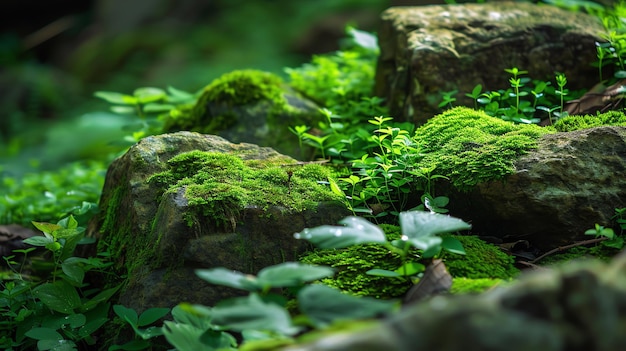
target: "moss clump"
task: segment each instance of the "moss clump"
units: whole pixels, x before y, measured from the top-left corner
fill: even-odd
[[[489,278],[473,279],[460,277],[458,278],[453,278],[453,282],[449,293],[456,294],[480,293],[499,285],[504,281],[501,279],[493,279]]]
[[[526,125],[516,124],[492,117],[483,112],[463,107],[458,107],[447,111],[433,118],[416,130],[415,139],[421,147],[421,152],[425,155],[420,164],[435,168],[433,174],[439,174],[447,176],[455,187],[460,190],[469,190],[478,183],[502,178],[514,172],[514,163],[520,156],[537,147],[537,141],[540,136],[554,131],[534,125]]]
[[[392,278],[367,275],[367,271],[375,268],[393,270],[401,265],[400,257],[379,245],[371,244],[361,244],[342,249],[320,249],[307,253],[300,258],[301,263],[332,266],[338,270],[334,277],[321,279],[322,283],[356,295],[369,296],[379,298],[391,298],[403,296],[413,284],[405,278]],[[381,225],[389,241],[401,238],[398,226]]]
[[[487,243],[475,236],[455,236],[461,243],[466,251],[466,255],[446,255],[444,259],[445,264],[450,274],[454,277],[462,277],[474,279],[493,278],[507,280],[519,274],[519,270],[514,265],[514,258],[503,252],[495,246]]]
[[[263,167],[257,162],[247,162],[235,155],[223,153],[192,151],[177,155],[168,161],[169,170],[151,176],[148,181],[161,186],[166,192],[177,192],[183,188],[191,211],[186,219],[190,225],[199,219],[206,218],[216,227],[226,229],[233,229],[242,210],[248,206],[255,206],[266,209],[272,206],[279,206],[289,211],[301,211],[315,208],[320,201],[342,201],[343,199],[318,182],[327,180],[331,173],[328,169],[316,164],[283,167],[269,164]]]
[[[558,120],[554,125],[554,129],[559,132],[567,132],[584,129],[601,126],[626,126],[626,115],[622,112],[614,111],[610,111],[605,113],[595,115],[573,116],[569,116]]]
[[[257,70],[238,70],[222,75],[205,87],[199,99],[191,111],[172,116],[165,122],[164,131],[187,130],[209,134],[224,130],[237,123],[236,112],[225,112],[216,116],[210,115],[206,110],[207,105],[211,103],[222,104],[229,107],[246,105],[264,101],[270,102],[268,109],[270,114],[278,114],[291,111],[290,106],[284,94],[283,80],[278,76],[271,73]]]

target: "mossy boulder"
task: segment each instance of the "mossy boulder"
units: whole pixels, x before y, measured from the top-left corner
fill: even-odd
[[[317,105],[297,93],[278,76],[272,73],[256,70],[237,70],[220,76],[204,88],[200,97],[192,110],[167,118],[164,127],[165,133],[184,130],[221,136],[233,142],[246,142],[271,147],[283,153],[296,157],[301,156],[306,150],[300,150],[297,137],[289,131],[288,126],[311,125],[321,116]]]
[[[267,266],[294,259],[309,247],[304,242],[294,239],[292,234],[305,228],[335,222],[349,214],[342,202],[325,184],[331,172],[317,164],[304,165],[269,148],[248,144],[233,144],[220,137],[188,132],[180,132],[145,138],[112,163],[108,171],[100,204],[102,211],[92,224],[89,235],[99,239],[99,250],[110,252],[119,279],[109,275],[107,284],[124,284],[117,302],[140,311],[149,307],[171,307],[183,301],[209,305],[240,292],[227,288],[210,285],[195,276],[194,268],[224,267],[252,274]]]
[[[598,71],[590,64],[597,61],[596,42],[603,42],[601,35],[605,30],[596,17],[580,12],[570,11],[553,6],[514,1],[492,1],[479,4],[474,3],[445,5],[393,7],[382,13],[378,39],[380,51],[376,75],[376,95],[386,98],[392,115],[400,120],[422,123],[440,112],[441,92],[456,91],[457,105],[473,106],[475,101],[464,94],[471,92],[477,84],[481,84],[484,90],[494,91],[507,88],[510,75],[504,70],[515,67],[527,71],[529,76],[539,80],[554,81],[554,72],[564,73],[568,78],[568,89],[587,89],[597,83]]]
[[[626,165],[626,127],[619,126],[624,116],[614,112],[593,116],[581,117],[573,116],[563,120],[556,127],[574,131],[558,132],[552,127],[540,127],[533,125],[518,125],[491,117],[481,111],[460,107],[447,111],[434,117],[416,131],[415,139],[421,145],[424,156],[418,167],[431,169],[433,174],[447,176],[447,180],[438,182],[437,193],[450,197],[448,208],[451,215],[471,221],[473,234],[498,238],[504,241],[528,240],[534,247],[544,251],[585,238],[583,233],[597,223],[610,228],[616,208],[626,207],[626,179],[622,176]],[[617,124],[617,126],[598,126],[599,123]]]

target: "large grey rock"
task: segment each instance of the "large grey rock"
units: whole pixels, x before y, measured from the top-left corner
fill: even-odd
[[[476,296],[439,296],[411,306],[382,322],[355,332],[340,332],[328,335],[307,344],[288,347],[282,350],[297,351],[368,351],[372,350],[407,351],[437,350],[442,351],[524,351],[528,350],[557,351],[563,350],[574,351],[609,351],[625,349],[626,340],[626,254],[608,265],[597,262],[569,264],[564,269],[539,271],[522,277],[519,282]]]
[[[228,288],[211,285],[195,276],[194,269],[201,268],[224,267],[252,274],[267,266],[296,259],[298,255],[308,248],[304,242],[294,239],[292,234],[305,228],[335,222],[349,214],[347,210],[325,185],[317,183],[324,170],[320,165],[297,165],[296,161],[269,148],[248,144],[233,144],[220,137],[189,132],[179,132],[145,138],[112,163],[108,171],[100,204],[103,213],[92,223],[89,235],[99,238],[99,249],[111,253],[120,282],[109,276],[109,284],[124,283],[118,303],[141,311],[149,307],[172,307],[181,302],[200,303],[210,305],[241,292]],[[256,190],[257,194],[247,194],[251,189],[238,186],[255,177],[245,173],[244,167],[273,170],[264,174],[259,184],[267,184]],[[212,155],[230,155],[223,164],[201,163],[204,153],[184,154],[191,151],[203,151],[217,153]],[[182,155],[197,155],[176,163],[176,172],[187,170],[188,176],[176,175],[150,180],[154,175],[173,169],[174,161]],[[213,182],[210,186],[194,188],[195,193],[189,190],[197,184],[190,181],[191,177],[198,174],[208,176],[202,181]],[[312,189],[310,197],[296,206],[290,201]],[[188,183],[177,185],[176,178],[184,179]],[[266,197],[268,201],[253,200]],[[276,192],[280,192],[282,197],[276,197]],[[217,178],[222,175],[229,178]],[[164,179],[172,183],[165,184]]]
[[[382,13],[382,23],[379,33],[379,43],[381,51],[377,68],[376,85],[376,94],[386,98],[392,115],[398,119],[420,123],[441,111],[438,107],[442,92],[457,90],[457,105],[473,106],[474,102],[463,95],[472,91],[475,85],[482,84],[484,90],[507,89],[510,75],[503,70],[514,67],[528,71],[528,75],[534,79],[554,81],[555,72],[565,73],[568,78],[568,89],[591,88],[599,80],[597,69],[589,65],[597,60],[595,42],[602,41],[599,35],[604,30],[599,21],[589,15],[567,11],[551,6],[544,6],[523,2],[490,2],[483,4],[470,4],[391,8]]]
[[[480,183],[468,192],[459,192],[451,188],[437,188],[441,192],[451,197],[449,208],[452,214],[470,221],[475,232],[498,237],[508,240],[526,239],[539,248],[545,250],[585,238],[584,232],[598,224],[611,226],[615,208],[626,207],[626,128],[606,126],[564,133],[548,134],[540,137],[537,148],[517,160],[514,164],[515,172],[502,179]]]

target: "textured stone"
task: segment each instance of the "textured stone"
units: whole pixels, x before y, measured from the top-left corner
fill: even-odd
[[[330,190],[310,179],[297,176],[299,169],[306,169],[291,158],[280,154],[270,148],[247,144],[233,144],[220,137],[189,132],[180,132],[145,138],[129,149],[127,153],[113,162],[108,171],[100,204],[102,212],[91,225],[89,235],[99,238],[99,250],[111,252],[118,277],[126,277],[117,302],[140,311],[149,307],[172,307],[181,302],[200,303],[210,306],[227,297],[243,293],[233,289],[212,285],[196,277],[194,269],[201,268],[224,267],[252,274],[267,266],[296,259],[307,247],[306,242],[294,239],[292,234],[305,228],[335,222],[348,215],[348,211]],[[320,189],[319,197],[310,199],[315,207],[296,209],[280,202],[267,206],[257,206],[253,202],[229,212],[226,225],[210,215],[210,211],[198,214],[198,205],[191,204],[186,185],[171,189],[156,181],[148,181],[152,176],[166,171],[172,164],[167,162],[178,155],[194,150],[222,153],[239,157],[247,164],[260,168],[285,164],[294,164],[292,182],[298,181],[311,188]],[[225,203],[206,201],[212,210]],[[228,169],[228,165],[215,165],[221,169]],[[119,283],[109,276],[109,284]],[[296,197],[285,190],[286,196]],[[280,179],[276,183],[285,185]]]
[[[583,239],[586,230],[594,227],[596,223],[606,226],[611,226],[615,208],[626,207],[626,128],[606,126],[564,133],[547,134],[540,137],[536,149],[521,157],[514,163],[515,171],[503,179],[479,183],[468,193],[458,192],[451,188],[438,190],[450,196],[451,200],[449,208],[453,215],[470,220],[475,232],[502,238],[506,240],[526,239],[541,249],[549,249]]]
[[[545,6],[522,2],[491,2],[483,4],[469,4],[390,8],[383,13],[379,39],[381,51],[377,68],[376,85],[376,94],[386,98],[392,114],[397,119],[421,123],[441,111],[438,107],[442,92],[457,90],[457,105],[474,106],[474,101],[464,95],[481,83],[484,90],[495,90],[508,88],[510,75],[503,70],[514,67],[528,71],[528,76],[534,79],[553,81],[555,72],[563,73],[568,77],[568,89],[591,88],[599,79],[597,69],[589,65],[596,60],[595,41],[602,41],[599,34],[603,32],[603,26],[594,18],[585,14],[563,10],[553,6]]]

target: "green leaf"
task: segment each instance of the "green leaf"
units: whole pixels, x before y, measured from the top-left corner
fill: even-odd
[[[113,308],[114,312],[121,318],[126,321],[132,326],[136,327],[138,322],[138,317],[137,313],[134,309],[128,308],[122,305],[114,305]]]
[[[45,233],[51,234],[55,231],[62,228],[60,225],[56,224],[49,223],[43,222],[37,222],[33,221],[32,223],[36,228]]]
[[[220,267],[216,268],[208,269],[197,269],[195,272],[198,277],[213,284],[226,286],[247,291],[257,291],[263,288],[262,287],[254,276],[248,275],[235,271]]]
[[[139,316],[137,326],[146,326],[151,324],[155,322],[166,315],[166,314],[170,312],[170,308],[150,308],[145,311]]]
[[[298,239],[305,239],[311,242],[320,248],[343,248],[362,243],[383,243],[387,241],[384,233],[380,228],[366,220],[359,217],[347,217],[339,222],[346,225],[342,227],[325,225],[312,228],[308,228],[299,233],[293,235]]]
[[[77,350],[76,345],[73,341],[69,340],[51,340],[45,339],[47,340],[41,340],[37,342],[37,346],[38,350],[43,351],[51,350],[52,351],[73,351]]]
[[[40,300],[49,308],[55,311],[67,314],[73,313],[74,309],[80,307],[82,303],[76,289],[68,283],[64,281],[56,281],[58,282],[44,284],[37,287],[33,290],[33,295]]]
[[[167,96],[164,90],[159,88],[149,87],[142,87],[144,88],[139,88],[134,91],[134,96],[136,97],[139,104],[145,104],[158,101],[163,99]]]
[[[402,276],[397,272],[383,269],[372,269],[367,271],[366,270],[366,274],[375,276],[390,277],[398,277]]]
[[[298,299],[300,310],[309,317],[317,327],[323,327],[337,321],[344,320],[371,318],[383,314],[392,312],[398,305],[396,301],[392,300],[382,300],[365,297],[358,297],[346,294],[324,285],[315,284],[307,286],[299,291],[298,295]]]
[[[109,300],[111,296],[113,296],[122,285],[118,285],[118,286],[104,290],[99,293],[95,296],[90,299],[81,306],[81,311],[88,311],[92,309],[101,303]]]
[[[379,49],[376,35],[363,31],[358,30],[351,27],[347,29],[348,34],[352,37],[354,41],[359,47],[367,49],[371,51],[377,52]]]
[[[85,274],[85,272],[82,267],[79,266],[79,264],[69,263],[64,262],[61,265],[62,270],[68,280],[75,286],[79,286],[82,284]]]
[[[331,191],[335,194],[343,197],[345,196],[344,192],[341,189],[337,184],[332,178],[328,177],[328,181],[330,186]]]
[[[267,330],[276,332],[285,335],[292,335],[298,332],[300,329],[292,325],[291,319],[288,313],[284,308],[273,303],[264,302],[255,292],[246,297],[236,298],[229,300],[230,304],[225,306],[219,305],[214,307],[212,311],[212,323],[230,329],[237,331],[250,330]]]
[[[94,93],[94,97],[95,96],[113,104],[128,105],[137,105],[137,100],[134,96],[126,95],[120,93],[114,92],[98,91]]]
[[[417,262],[407,262],[395,270],[399,275],[404,276],[411,276],[424,271],[426,267],[422,264]]]
[[[111,106],[110,109],[111,111],[117,114],[126,115],[130,115],[134,114],[138,111],[137,110],[135,106],[124,106],[114,105],[116,106]]]
[[[306,282],[312,281],[331,276],[334,274],[335,270],[329,267],[308,265],[296,262],[286,262],[284,263],[264,268],[259,272],[257,278],[260,285],[272,287],[292,287],[301,285]]]
[[[42,236],[34,236],[23,240],[23,242],[30,245],[37,246],[45,247],[49,244],[54,242],[54,240],[55,239]]]
[[[406,212],[401,212],[399,215],[400,225],[402,229],[402,233],[410,239],[425,237],[462,230],[470,229],[471,225],[457,218],[437,213],[418,211],[410,211]]]
[[[217,350],[228,349],[236,346],[236,341],[233,336],[225,332],[201,329],[187,324],[176,323],[171,321],[164,321],[163,333],[167,341],[179,351],[212,350]]]
[[[63,340],[63,336],[53,329],[48,328],[35,327],[26,332],[25,335],[33,339],[38,340]]]
[[[210,319],[211,313],[211,308],[205,306],[193,304],[185,303],[181,303],[173,308],[171,313],[174,319],[177,323],[186,324],[194,326],[203,330],[211,329],[213,326]]]
[[[143,111],[147,113],[152,113],[167,112],[171,110],[176,108],[176,106],[170,104],[152,103],[148,103],[150,104],[146,104],[143,108]]]
[[[458,254],[465,255],[466,253],[461,243],[458,239],[455,238],[450,236],[447,236],[443,238],[441,245],[442,248],[447,251],[450,252]]]

